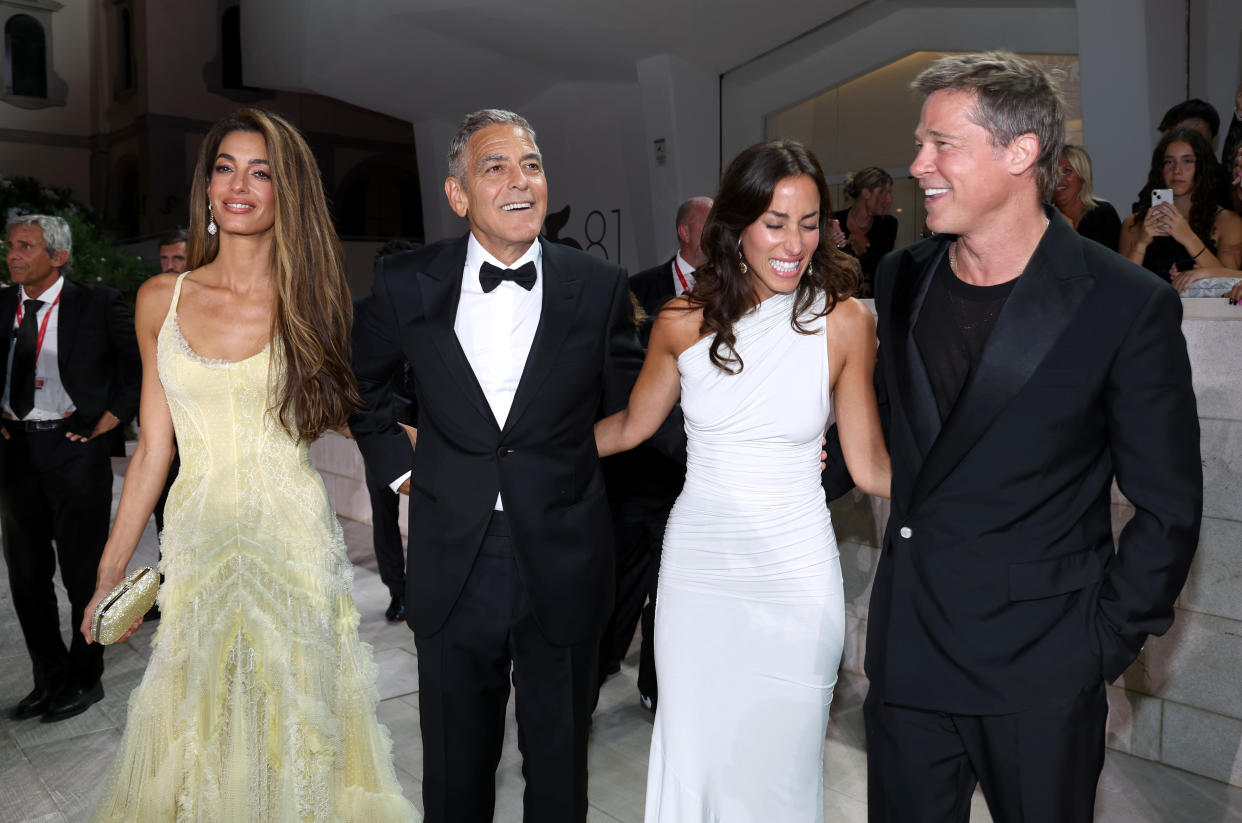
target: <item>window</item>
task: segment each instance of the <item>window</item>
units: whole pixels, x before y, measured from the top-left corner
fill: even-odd
[[[5,92],[9,95],[39,98],[47,98],[47,73],[46,40],[43,26],[29,15],[19,14],[9,18],[4,27],[5,50]]]

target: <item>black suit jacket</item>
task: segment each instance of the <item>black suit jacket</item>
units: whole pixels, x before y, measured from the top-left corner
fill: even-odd
[[[887,256],[876,274],[879,347],[876,382],[885,415],[894,474],[892,508],[870,606],[865,666],[873,685],[889,703],[966,714],[1001,714],[1053,703],[1103,679],[1114,680],[1135,658],[1147,636],[1167,631],[1198,540],[1202,495],[1198,422],[1177,292],[1145,270],[1077,234],[1051,211],[1049,228],[1005,305],[978,363],[943,426],[913,332],[929,282],[953,237],[936,236]],[[1122,532],[1116,554],[1111,534],[1110,485],[1114,476],[1137,512]]]
[[[640,339],[644,349],[648,345],[652,327],[655,319],[663,305],[674,297],[673,270],[674,257],[655,267],[644,270],[630,277],[629,285],[647,316],[639,330]]]
[[[79,284],[65,277],[58,310],[57,359],[61,379],[77,411],[65,422],[68,430],[88,436],[104,412],[109,410],[120,419],[122,426],[134,416],[138,407],[141,383],[141,364],[134,326],[134,315],[116,290],[108,287]],[[14,285],[0,291],[0,317],[13,319],[17,310],[20,289]],[[0,380],[8,380],[8,372],[2,365],[7,362],[12,335],[0,335]]]
[[[365,458],[381,477],[395,479],[411,468],[408,622],[419,635],[433,634],[442,626],[462,588],[484,536],[498,492],[502,493],[519,571],[541,629],[550,641],[561,644],[577,643],[598,632],[612,609],[614,583],[611,525],[593,432],[594,420],[624,407],[641,363],[624,269],[588,254],[543,240],[543,303],[537,331],[505,426],[497,424],[454,331],[467,245],[467,236],[384,258],[376,272],[373,298],[355,320],[354,364],[366,410],[350,422]],[[410,363],[418,408],[419,435],[416,458],[394,420],[390,379],[403,355]]]

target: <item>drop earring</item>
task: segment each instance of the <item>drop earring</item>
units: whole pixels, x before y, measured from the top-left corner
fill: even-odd
[[[218,230],[214,218],[210,204],[209,202],[207,207],[208,211],[209,221],[207,228],[207,233],[212,236],[216,235]]]
[[[748,273],[749,269],[739,245],[738,255],[740,272],[744,275]]]

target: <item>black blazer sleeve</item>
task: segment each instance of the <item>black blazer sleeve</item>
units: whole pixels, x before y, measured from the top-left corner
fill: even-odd
[[[397,424],[398,412],[393,386],[394,378],[402,369],[404,357],[399,338],[399,323],[389,292],[385,265],[382,259],[376,268],[372,297],[359,302],[356,308],[353,335],[353,366],[363,404],[361,409],[350,418],[350,426],[367,465],[371,467],[376,477],[387,485],[412,469],[413,450],[405,433]]]
[[[1181,331],[1182,305],[1175,290],[1158,286],[1133,323],[1106,382],[1109,444],[1118,486],[1135,507],[1135,515],[1123,529],[1100,593],[1096,631],[1100,642],[1103,674],[1111,682],[1133,662],[1148,635],[1164,633],[1173,621],[1173,604],[1185,581],[1198,542],[1202,504],[1202,476],[1199,425],[1187,351]]]
[[[108,408],[124,425],[135,416],[138,410],[141,389],[142,367],[136,334],[134,313],[117,290],[107,289],[103,296],[107,303],[108,335],[117,357],[116,376],[112,393],[108,401]]]
[[[1114,207],[1106,201],[1100,201],[1098,205],[1083,215],[1078,226],[1078,233],[1082,236],[1097,242],[1113,251],[1118,251],[1121,221]]]

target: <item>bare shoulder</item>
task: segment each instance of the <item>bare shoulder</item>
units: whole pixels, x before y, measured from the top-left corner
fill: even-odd
[[[175,289],[178,276],[173,274],[158,274],[146,280],[138,290],[135,309],[136,324],[139,329],[158,329],[168,312]]]
[[[827,323],[829,334],[839,342],[855,340],[873,339],[875,335],[875,316],[870,308],[859,300],[852,297],[838,302],[828,314]]]
[[[683,295],[670,300],[662,307],[657,316],[652,331],[653,340],[659,338],[676,356],[693,344],[702,336],[700,331],[703,319],[702,308],[694,304]]]
[[[1215,225],[1218,232],[1223,236],[1237,237],[1242,236],[1242,216],[1228,209],[1222,209],[1216,214]]]

